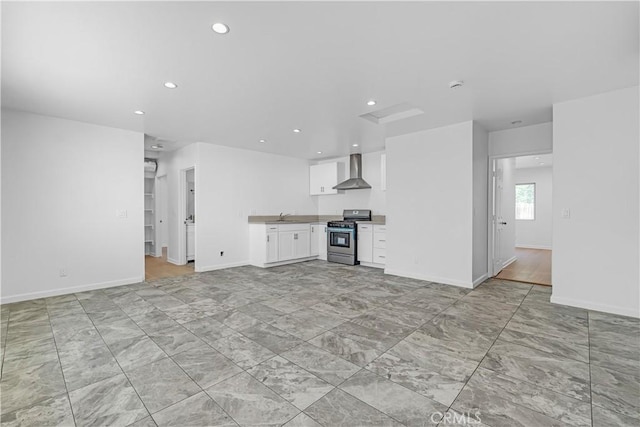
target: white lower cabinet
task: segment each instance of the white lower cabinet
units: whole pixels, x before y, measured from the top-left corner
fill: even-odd
[[[316,226],[318,231],[315,237],[317,242],[318,250],[318,259],[327,261],[327,223],[320,223]],[[310,237],[314,240],[314,235]]]
[[[250,224],[250,264],[261,267],[266,267],[283,263],[299,260],[303,260],[311,257],[310,248],[310,224]]]
[[[266,257],[265,262],[269,263],[278,261],[278,249],[279,245],[278,240],[278,232],[276,231],[274,232],[267,232],[266,237]]]
[[[310,224],[310,256],[319,256],[319,242],[318,235],[320,231],[321,224]]]
[[[360,262],[371,263],[373,262],[373,230],[372,225],[368,224],[358,224],[357,239],[358,237],[357,248],[357,257]]]
[[[358,254],[358,260],[364,265],[383,268],[386,263],[386,225],[358,224],[358,244],[357,248]]]

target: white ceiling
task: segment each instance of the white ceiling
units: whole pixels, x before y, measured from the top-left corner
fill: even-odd
[[[528,168],[541,167],[552,167],[552,154],[545,154],[543,155],[537,155],[516,157],[516,169]]]
[[[475,119],[489,131],[513,127],[511,121],[522,120],[518,127],[549,121],[553,103],[638,84],[638,2],[129,2],[6,2],[2,2],[2,106],[11,108],[144,132],[152,137],[177,142],[176,146],[201,141],[310,159],[345,155],[356,149],[367,152],[384,148],[384,136]],[[384,125],[364,120],[358,115],[404,102],[423,110],[425,114]],[[211,30],[211,24],[220,21],[230,26],[230,33],[221,37]],[[447,83],[458,78],[466,81],[464,87],[450,91]],[[162,87],[168,79],[180,85],[175,91]],[[371,97],[379,102],[374,108],[365,104]],[[146,116],[133,115],[136,109],[145,110]],[[302,133],[294,134],[292,128],[302,128]]]

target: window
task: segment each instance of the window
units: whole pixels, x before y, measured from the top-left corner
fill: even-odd
[[[516,184],[515,189],[515,220],[535,220],[535,183],[528,183],[526,184]]]

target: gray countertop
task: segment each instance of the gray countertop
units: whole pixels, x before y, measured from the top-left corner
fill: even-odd
[[[308,223],[325,223],[331,221],[337,221],[342,220],[342,216],[338,215],[289,215],[281,222],[278,215],[273,215],[271,216],[249,216],[248,219],[249,224],[285,224]],[[357,223],[367,223],[377,225],[382,225],[386,224],[386,217],[383,215],[372,215],[372,221],[357,221]]]

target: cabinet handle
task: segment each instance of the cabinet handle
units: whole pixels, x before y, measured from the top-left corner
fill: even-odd
[[[265,241],[269,242],[270,240],[269,241],[270,236],[268,234],[267,236],[267,240]]]
[[[379,258],[387,258],[384,256],[378,255]]]
[[[298,234],[296,233],[294,233],[294,240],[297,240],[298,238]]]
[[[386,242],[386,240],[379,239],[378,241],[381,242]]]

